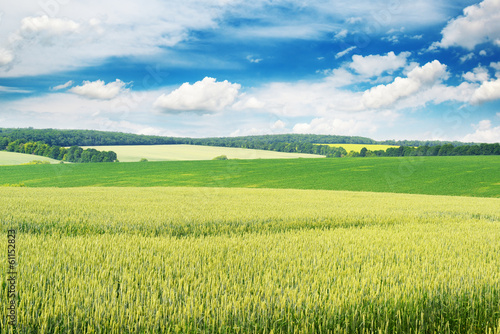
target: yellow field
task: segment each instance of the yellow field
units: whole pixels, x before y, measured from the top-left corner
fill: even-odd
[[[325,157],[320,155],[293,153],[288,153],[271,151],[240,148],[234,148],[196,145],[130,145],[128,146],[101,146],[83,147],[84,149],[89,148],[93,148],[103,151],[113,151],[117,154],[119,162],[136,162],[143,158],[152,161],[185,160],[210,160],[221,155],[225,155],[230,159],[282,159],[305,158],[320,158]]]
[[[366,147],[369,151],[381,150],[385,151],[388,148],[394,147],[398,147],[400,146],[390,145],[382,145],[362,144],[315,144],[318,145],[327,145],[331,147],[343,147],[347,152],[354,151],[359,153],[363,147]]]
[[[41,161],[45,161],[49,162],[53,164],[60,163],[60,161],[45,157],[41,156],[28,154],[18,153],[12,152],[0,151],[0,165],[17,165],[21,164],[28,163],[35,160]]]
[[[17,229],[18,314],[19,333],[361,333],[498,333],[500,329],[499,301],[500,291],[500,199],[305,190],[198,188],[158,188],[0,188],[0,227],[5,236],[9,229]],[[0,267],[0,286],[7,287],[7,265]],[[0,333],[8,333],[4,311],[0,316]]]

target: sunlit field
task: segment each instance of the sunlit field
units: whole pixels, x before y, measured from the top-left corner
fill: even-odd
[[[171,332],[239,333],[254,332],[322,332],[355,333],[370,332],[427,333],[498,332],[500,297],[500,199],[306,190],[197,188],[4,188],[0,192],[4,209],[0,214],[3,232],[13,227],[18,230],[19,293],[18,328],[21,333],[46,332],[166,333]],[[0,276],[5,290],[5,266],[1,266]],[[2,317],[0,325],[4,334],[6,319]]]
[[[310,154],[277,152],[271,151],[240,148],[223,147],[192,145],[130,145],[126,146],[92,146],[92,148],[105,151],[114,151],[117,155],[120,162],[136,162],[142,159],[146,159],[150,161],[205,160],[210,160],[218,156],[226,155],[228,159],[282,159],[305,158],[321,158],[325,156]]]

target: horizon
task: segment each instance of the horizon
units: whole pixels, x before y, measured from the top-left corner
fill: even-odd
[[[0,6],[0,102],[0,128],[20,128],[92,130],[187,138],[233,137],[281,134],[307,134],[363,137],[375,140],[457,141],[467,143],[500,143],[500,0],[447,0],[414,2],[395,0],[388,4],[382,1],[336,1],[260,0],[250,3],[239,0],[152,2],[91,0],[84,4],[68,0],[30,1]]]
[[[375,141],[377,144],[365,144],[368,145],[378,145],[379,142],[381,146],[385,142],[393,142],[397,143],[406,141],[411,142],[437,142],[448,143],[475,144],[482,144],[485,142],[467,142],[439,140],[415,139],[404,139],[400,140],[394,139],[386,139],[378,140],[368,137],[356,135],[345,135],[329,134],[299,133],[286,133],[264,134],[243,135],[235,136],[198,137],[179,137],[164,135],[154,135],[138,134],[130,132],[107,130],[85,129],[68,128],[64,129],[54,128],[36,128],[32,127],[20,128],[0,128],[0,134],[3,129],[26,130],[45,130],[68,131],[97,131],[104,132],[121,133],[129,135],[137,135],[152,136],[181,139],[200,139],[223,138],[238,138],[249,137],[290,135],[319,136],[332,136],[354,138],[361,138]],[[327,145],[328,143],[317,143],[319,145]],[[341,143],[330,143],[328,144],[343,144]],[[112,145],[116,147],[121,145]],[[497,144],[495,143],[486,143],[489,144]],[[170,144],[174,146],[178,144]],[[110,145],[102,145],[106,147]],[[155,143],[150,145],[156,145]],[[163,143],[158,145],[164,145]]]

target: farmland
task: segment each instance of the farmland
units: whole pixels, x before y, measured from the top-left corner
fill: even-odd
[[[327,145],[331,147],[342,147],[348,152],[352,151],[357,152],[359,153],[364,146],[367,150],[373,151],[380,150],[386,151],[388,147],[389,148],[394,147],[398,147],[400,146],[391,145],[369,144],[316,144],[319,145]]]
[[[92,332],[115,333],[370,333],[500,333],[500,227],[499,157],[494,156],[444,157],[177,161],[6,166],[0,167],[1,200],[0,229],[5,236],[12,229],[17,231],[17,307],[18,333],[81,333]],[[7,294],[7,267],[0,266],[0,293]],[[0,317],[0,334],[12,332],[3,312]]]
[[[61,187],[106,186],[142,187],[161,186],[218,187],[273,188],[339,190],[422,194],[488,197],[500,197],[500,156],[461,156],[459,157],[433,157],[322,159],[245,160],[211,161],[185,161],[133,163],[47,165],[29,166],[5,166],[0,169],[0,184],[23,184],[29,187]]]
[[[500,199],[302,190],[199,188],[157,188],[51,188],[0,188],[0,195],[7,210],[1,211],[2,230],[15,227],[19,232],[19,272],[23,275],[20,281],[19,320],[21,332],[155,332],[159,333],[178,332],[323,332],[330,331],[350,333],[380,330],[390,332],[479,332],[499,329],[500,261],[497,255],[500,250]]]
[[[11,152],[0,151],[0,166],[7,165],[17,165],[22,164],[29,163],[35,160],[37,160],[52,163],[50,164],[60,163],[60,161],[40,156],[34,156],[34,155]]]
[[[209,160],[221,155],[225,155],[230,159],[282,159],[305,158],[321,158],[321,155],[294,153],[289,153],[239,148],[192,145],[129,145],[125,146],[101,146],[83,147],[86,148],[93,148],[105,151],[114,151],[117,155],[120,162],[137,162],[143,158],[150,161],[193,160]]]

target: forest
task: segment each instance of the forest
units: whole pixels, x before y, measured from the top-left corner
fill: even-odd
[[[6,137],[0,137],[0,150],[11,152],[21,153],[42,156],[65,162],[81,163],[96,162],[113,162],[117,161],[117,156],[115,152],[111,151],[100,151],[91,148],[85,149],[75,145],[67,148],[56,145],[50,145],[40,141],[33,142],[22,139],[11,140]]]
[[[127,145],[150,145],[183,144],[244,148],[276,151],[280,152],[318,154],[328,157],[384,157],[407,156],[442,156],[465,155],[500,155],[500,144],[478,144],[455,142],[404,140],[406,141],[376,141],[369,138],[361,137],[326,135],[290,134],[232,137],[202,138],[185,138],[139,135],[116,132],[108,132],[92,130],[68,130],[46,129],[5,129],[0,129],[0,150],[41,155],[65,161],[78,162],[104,162],[117,160],[115,152],[100,152],[94,149],[77,149],[72,146]],[[326,144],[373,144],[396,145],[401,146],[382,150],[371,151],[364,148],[359,152],[347,152],[343,147],[332,147]],[[63,147],[71,147],[71,152]]]

